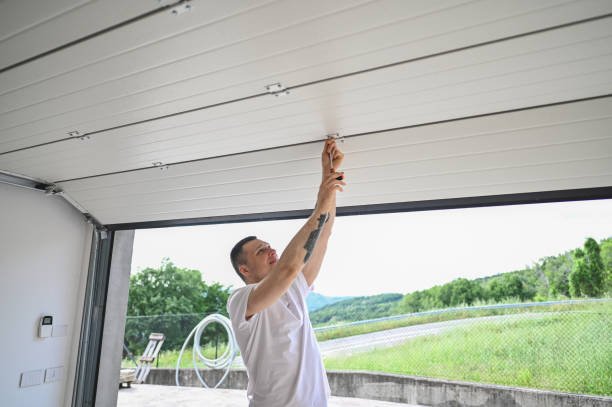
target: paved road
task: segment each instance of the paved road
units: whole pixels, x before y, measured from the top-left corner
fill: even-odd
[[[354,353],[363,352],[378,348],[394,346],[418,337],[429,335],[435,335],[454,328],[468,326],[474,324],[485,322],[500,322],[518,319],[542,317],[551,313],[523,313],[517,314],[481,317],[424,324],[381,331],[319,342],[319,346],[323,357],[331,356],[348,355]],[[234,368],[244,368],[243,361],[239,355],[232,366]]]
[[[517,319],[532,318],[551,314],[549,313],[524,313],[518,314],[481,317],[424,324],[399,328],[342,338],[319,342],[320,349],[323,356],[335,356],[367,351],[376,348],[394,346],[418,337],[429,335],[435,335],[454,328],[467,326],[484,322],[499,322]]]

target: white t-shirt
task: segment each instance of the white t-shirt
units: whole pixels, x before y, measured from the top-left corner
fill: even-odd
[[[229,297],[227,307],[243,360],[246,366],[249,379],[247,393],[251,407],[326,407],[330,390],[317,342],[309,318],[306,302],[306,298],[310,291],[304,276],[301,271],[286,293],[273,305],[245,320],[245,315],[249,294],[256,284],[251,284],[236,290]]]

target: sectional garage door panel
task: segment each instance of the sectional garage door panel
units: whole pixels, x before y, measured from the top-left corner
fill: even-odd
[[[63,0],[41,1],[7,0],[0,3],[0,70],[46,52],[121,23],[148,13],[160,7],[163,2],[147,0],[131,0],[122,2],[106,0]]]
[[[257,94],[265,92],[265,85],[279,81],[289,87],[387,64],[420,57],[600,15],[612,12],[612,3],[605,1],[556,1],[499,3],[491,0],[472,2],[449,1],[395,2],[300,2],[248,3],[219,10],[217,3],[193,2],[193,11],[180,15],[186,25],[165,22],[173,16],[161,13],[47,57],[57,59],[57,64],[49,64],[46,58],[0,76],[0,89],[5,89],[0,100],[0,148],[4,151],[63,138],[70,131],[89,132]],[[47,78],[50,66],[58,65],[57,72]],[[131,47],[122,51],[122,44],[131,41]]]
[[[387,209],[418,201],[612,186],[612,2],[608,0],[413,0],[227,0],[133,0],[59,0],[51,2],[20,2],[9,0],[0,5],[0,170],[40,180],[47,190],[61,193],[103,224],[182,220],[230,216],[237,219],[312,209],[320,176],[320,149],[327,134],[340,133],[349,185],[338,201],[344,208],[382,204]]]
[[[612,98],[598,100],[366,135],[347,138],[343,145],[347,157],[345,168],[350,185],[340,198],[340,206],[388,203],[473,196],[528,192],[607,186],[612,180]],[[183,164],[163,169],[158,168],[69,182],[60,185],[68,194],[102,221],[109,224],[129,222],[235,215],[273,211],[308,209],[312,207],[320,174],[319,153],[321,142]]]
[[[540,105],[612,93],[612,21],[606,19],[589,23],[481,47],[293,89],[289,95],[280,98],[270,95],[93,135],[87,140],[73,140],[0,156],[0,167],[19,173],[46,174],[47,179],[57,181],[122,170],[149,167],[154,163],[165,164],[311,141],[335,131],[348,135],[520,108],[526,105]]]

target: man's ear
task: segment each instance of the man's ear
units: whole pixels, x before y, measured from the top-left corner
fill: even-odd
[[[241,274],[242,274],[246,280],[250,273],[247,266],[243,264],[241,266],[240,264],[238,269]]]

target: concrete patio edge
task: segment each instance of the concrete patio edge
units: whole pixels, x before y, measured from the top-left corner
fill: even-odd
[[[328,378],[333,396],[352,397],[440,407],[590,407],[612,407],[612,397],[593,396],[513,387],[443,380],[411,376],[353,371],[327,371]],[[175,369],[152,369],[147,380],[146,384],[175,385]],[[245,370],[232,370],[220,388],[239,389],[246,389],[248,379]],[[179,378],[181,386],[197,387],[201,386],[194,369],[180,369]],[[221,378],[224,371],[205,370],[200,372],[211,387]]]

